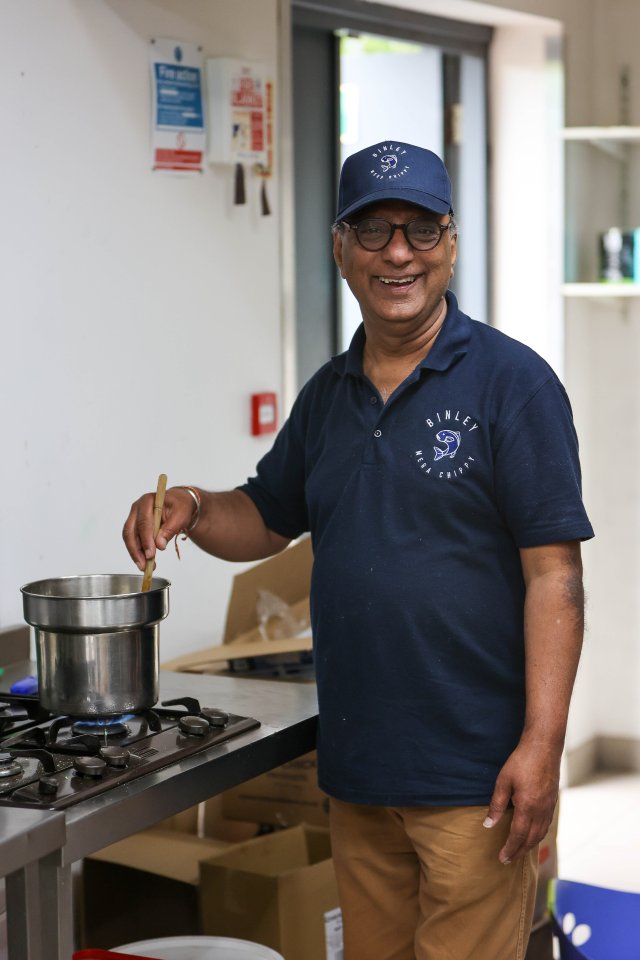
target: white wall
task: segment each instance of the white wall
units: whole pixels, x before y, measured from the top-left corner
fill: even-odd
[[[640,317],[638,307],[602,301],[570,304],[567,313],[567,335],[572,361],[573,401],[580,414],[585,491],[597,537],[583,552],[588,561],[587,582],[588,599],[584,662],[591,672],[590,685],[580,690],[584,718],[589,716],[595,733],[616,737],[640,737],[640,646],[638,640],[640,621],[638,530],[640,523],[640,502],[637,479],[640,466],[640,394],[638,390],[638,363],[640,356]]]
[[[0,391],[2,438],[0,577],[0,625],[23,621],[19,586],[37,577],[135,570],[121,542],[121,528],[132,500],[154,486],[160,471],[166,471],[170,484],[189,483],[220,489],[243,481],[270,441],[249,437],[249,394],[281,387],[278,183],[270,182],[273,217],[260,217],[256,181],[249,182],[250,202],[244,207],[232,206],[232,175],[227,169],[208,169],[201,177],[181,178],[153,174],[149,167],[150,87],[149,38],[163,36],[201,43],[205,54],[262,59],[274,68],[277,57],[276,0],[90,0],[2,0],[0,18],[4,50],[0,63],[0,114],[3,126],[0,262],[4,345]],[[205,556],[187,543],[179,564],[171,547],[160,559],[157,573],[172,579],[171,612],[161,630],[163,659],[219,641],[233,567]]]
[[[492,242],[493,322],[498,328],[527,344],[548,360],[562,378],[564,370],[564,344],[561,295],[563,236],[562,147],[560,136],[564,120],[563,87],[558,24],[552,29],[529,25],[500,27],[496,31],[491,52],[491,72],[490,76],[493,162],[491,170],[493,238]]]
[[[640,356],[640,303],[636,302],[594,301],[569,303],[566,315],[570,365],[568,372],[583,438],[583,462],[586,494],[591,506],[597,538],[585,552],[589,558],[589,597],[586,658],[593,671],[588,708],[597,733],[613,737],[640,737],[640,614],[638,529],[640,524],[640,499],[637,479],[640,466],[640,393],[637,386]],[[606,125],[626,121],[640,126],[640,75],[637,69],[637,37],[640,31],[640,6],[627,0],[610,3],[594,0],[592,71],[592,109],[588,122]],[[581,239],[590,252],[597,245],[597,231],[617,220],[617,207],[606,198],[615,192],[619,171],[596,154],[592,159],[590,193],[585,189],[585,220],[592,216],[591,229],[584,225]],[[634,149],[628,217],[640,226],[640,199],[639,172],[640,150]],[[618,81],[621,65],[632,66],[627,117],[622,116]],[[620,447],[613,449],[606,438],[620,437]]]

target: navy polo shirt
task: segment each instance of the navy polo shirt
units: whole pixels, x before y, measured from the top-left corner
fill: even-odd
[[[523,577],[518,549],[593,536],[582,502],[577,444],[568,397],[549,365],[528,347],[460,313],[454,296],[447,293],[448,313],[430,353],[384,403],[362,370],[364,328],[359,327],[348,351],[323,366],[302,390],[271,451],[259,463],[256,476],[241,488],[252,498],[269,528],[290,539],[311,530],[314,554],[311,607],[320,713],[318,763],[320,785],[328,794],[348,802],[388,805],[483,804],[489,801],[500,768],[520,738],[524,715]]]

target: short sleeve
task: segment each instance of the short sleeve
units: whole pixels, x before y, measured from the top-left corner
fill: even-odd
[[[519,548],[523,548],[577,539],[586,540],[594,535],[583,504],[578,446],[569,400],[564,389],[553,374],[540,386],[506,425],[501,433],[496,433],[494,458],[496,495],[499,508]]]
[[[294,539],[309,529],[304,487],[305,483],[305,457],[304,442],[305,434],[302,395],[295,403],[290,416],[278,434],[272,448],[258,463],[255,476],[238,488],[252,499],[268,528],[281,536]]]

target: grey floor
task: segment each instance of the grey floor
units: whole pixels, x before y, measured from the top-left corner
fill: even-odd
[[[562,789],[558,837],[558,873],[561,878],[616,889],[640,892],[640,774],[620,773],[601,773],[584,785]],[[525,960],[550,960],[554,957],[550,931],[548,927],[533,933]]]
[[[617,889],[640,892],[640,774],[622,773],[599,774],[585,785],[562,789],[558,837],[559,874],[561,878]]]

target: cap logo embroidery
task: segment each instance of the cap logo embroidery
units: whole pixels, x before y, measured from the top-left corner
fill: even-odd
[[[399,165],[399,159],[407,152],[405,148],[388,143],[380,146],[377,150],[373,152],[372,157],[378,162],[382,172],[375,167],[371,169],[370,173],[374,178],[380,180],[385,179],[395,179],[403,176],[409,171],[410,167],[406,162],[401,168]]]

